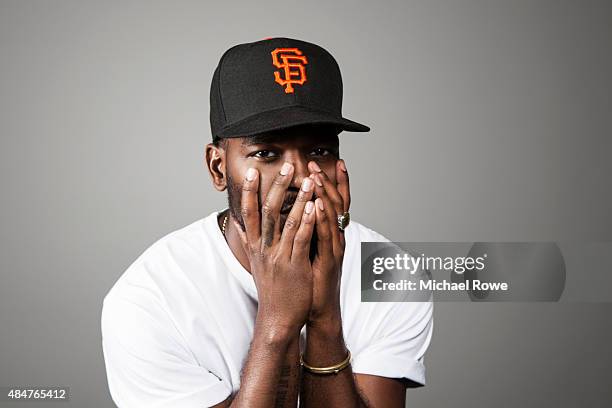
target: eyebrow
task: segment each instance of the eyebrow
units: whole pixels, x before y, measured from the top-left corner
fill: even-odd
[[[248,146],[260,144],[272,144],[279,141],[281,137],[275,135],[259,134],[260,135],[255,135],[244,138],[241,143],[244,146]]]
[[[282,135],[270,134],[262,133],[242,138],[241,143],[241,147],[247,147],[255,145],[270,145],[286,143],[287,141],[286,136]],[[313,146],[317,145],[321,145],[331,147],[337,150],[339,147],[339,140],[337,136],[335,138],[331,137],[328,139],[324,139],[312,141]]]

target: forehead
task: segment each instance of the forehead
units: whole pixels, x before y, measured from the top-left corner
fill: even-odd
[[[255,145],[266,144],[270,144],[279,145],[287,147],[292,147],[309,146],[323,143],[333,145],[338,145],[338,131],[334,127],[324,126],[309,126],[305,127],[297,127],[263,133],[246,137],[235,138],[235,143],[239,144],[243,147],[247,147]]]

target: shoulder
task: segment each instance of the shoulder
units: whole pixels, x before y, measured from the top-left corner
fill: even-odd
[[[153,243],[134,260],[119,277],[103,299],[103,308],[112,309],[110,305],[126,299],[135,303],[151,305],[155,303],[163,307],[164,297],[163,291],[167,288],[167,284],[177,280],[180,274],[187,268],[189,264],[198,263],[201,258],[206,257],[206,252],[210,250],[209,240],[206,235],[205,222],[207,218],[203,218],[163,236]]]
[[[352,220],[351,221],[345,232],[347,242],[389,242],[389,239],[383,235],[364,225],[356,221]]]

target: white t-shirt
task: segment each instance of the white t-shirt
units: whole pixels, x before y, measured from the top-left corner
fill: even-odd
[[[121,276],[104,299],[101,320],[103,350],[110,392],[115,403],[121,408],[200,408],[217,404],[239,390],[240,373],[248,353],[253,331],[258,302],[256,287],[251,274],[242,267],[229,248],[218,225],[216,212],[163,237],[146,250]],[[414,303],[361,303],[360,298],[361,273],[360,246],[361,241],[388,241],[383,236],[352,220],[345,232],[346,245],[341,284],[341,313],[345,343],[353,355],[352,372],[395,378],[407,378],[419,384],[425,384],[424,354],[430,342],[433,324],[431,302]]]

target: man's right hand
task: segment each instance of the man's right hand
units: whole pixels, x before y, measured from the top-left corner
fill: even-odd
[[[314,204],[311,200],[313,193],[314,181],[308,177],[304,179],[299,193],[281,232],[280,213],[286,192],[293,178],[294,168],[290,163],[285,163],[276,177],[262,205],[261,212],[258,203],[258,195],[260,180],[258,171],[251,167],[247,172],[243,183],[241,213],[246,231],[236,225],[249,260],[259,299],[257,319],[256,323],[266,328],[272,339],[283,338],[299,330],[308,318],[312,302],[312,290],[313,284],[311,264],[309,259],[310,245],[315,222]]]

